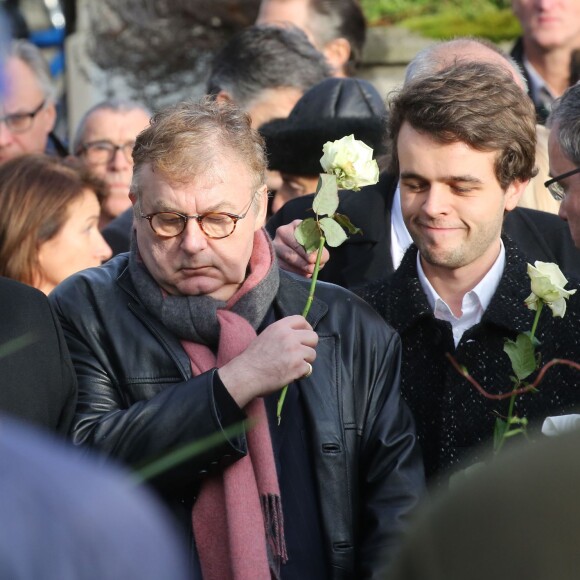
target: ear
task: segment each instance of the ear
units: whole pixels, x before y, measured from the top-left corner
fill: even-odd
[[[219,90],[221,91],[215,96],[215,102],[219,104],[228,103],[234,103],[234,101],[231,95],[227,92],[223,90]]]
[[[335,76],[345,76],[345,68],[351,54],[351,46],[349,41],[344,38],[336,38],[325,45],[322,51],[334,72]]]
[[[522,181],[518,180],[514,180],[508,187],[505,193],[505,203],[504,210],[507,212],[512,211],[516,207],[530,180],[526,180]]]
[[[256,217],[254,230],[256,231],[265,225],[266,218],[268,206],[268,193],[267,186],[263,185],[258,191],[259,195],[259,198],[256,203],[258,204],[258,211]]]

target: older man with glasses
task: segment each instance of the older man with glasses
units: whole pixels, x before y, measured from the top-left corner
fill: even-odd
[[[561,202],[559,213],[560,217],[567,221],[576,246],[580,249],[580,83],[568,88],[560,98],[555,101],[547,124],[551,129],[548,147],[551,179],[546,181],[545,185],[555,199]]]
[[[378,578],[385,554],[397,544],[398,536],[421,491],[423,476],[410,415],[399,395],[399,338],[366,304],[344,289],[328,285],[319,288],[307,320],[299,315],[306,301],[309,283],[279,271],[270,240],[262,227],[267,208],[266,155],[261,137],[252,127],[249,116],[233,105],[205,101],[199,104],[183,103],[155,114],[149,127],[138,135],[133,155],[135,164],[131,191],[135,220],[132,251],[70,278],[51,294],[72,352],[79,381],[80,401],[72,432],[74,443],[95,447],[103,453],[133,465],[146,462],[195,441],[201,445],[198,453],[166,469],[153,483],[190,531],[195,578]],[[277,395],[289,384],[281,424],[276,419]]]
[[[56,121],[55,96],[47,64],[38,49],[29,42],[22,40],[14,40],[8,47],[4,73],[6,89],[0,100],[0,163],[23,154],[45,152],[62,156],[66,155],[67,151],[52,131]]]
[[[107,183],[109,194],[103,204],[100,224],[102,228],[130,207],[129,192],[133,169],[132,151],[137,135],[148,125],[151,114],[147,108],[137,102],[121,100],[106,100],[95,105],[85,113],[78,125],[72,145],[72,151],[85,162],[91,172]]]

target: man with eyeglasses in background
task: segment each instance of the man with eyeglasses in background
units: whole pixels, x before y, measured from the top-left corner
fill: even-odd
[[[26,40],[13,40],[8,47],[4,73],[5,81],[5,92],[0,98],[0,163],[26,153],[47,153],[64,157],[68,152],[53,132],[57,116],[56,112],[54,91],[47,63],[38,49]]]
[[[193,577],[208,580],[227,578],[378,578],[385,553],[393,549],[423,487],[423,476],[410,413],[399,397],[399,339],[363,301],[342,288],[326,285],[319,287],[307,320],[299,315],[307,299],[309,282],[279,271],[270,239],[262,228],[267,209],[266,154],[262,138],[251,126],[251,117],[232,104],[206,100],[200,103],[182,103],[155,114],[149,127],[138,135],[133,154],[135,164],[131,192],[136,225],[130,252],[116,256],[106,264],[71,277],[50,294],[61,320],[79,379],[79,403],[72,431],[73,441],[135,466],[193,442],[213,437],[212,446],[165,471],[152,482],[183,523],[192,544]],[[289,384],[280,425],[276,416],[278,394]]]
[[[545,185],[555,199],[561,202],[559,212],[560,217],[567,222],[576,247],[580,248],[580,82],[571,87],[558,99],[554,103],[547,124],[551,130],[548,145],[551,180],[546,181]]]
[[[100,224],[101,229],[131,206],[129,191],[133,169],[132,151],[137,135],[148,125],[151,114],[147,108],[137,102],[120,100],[107,100],[97,104],[87,111],[78,124],[72,147],[74,154],[83,160],[93,174],[107,182],[109,196],[103,201]]]

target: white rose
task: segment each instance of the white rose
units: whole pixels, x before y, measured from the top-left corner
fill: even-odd
[[[373,158],[373,149],[361,141],[354,139],[354,135],[349,135],[333,142],[326,142],[323,147],[323,155],[320,162],[325,172],[336,176],[338,187],[344,189],[359,190],[361,187],[378,183],[379,173],[378,165]]]
[[[532,292],[525,302],[528,307],[533,310],[537,310],[538,301],[543,301],[552,311],[554,317],[563,317],[566,310],[566,300],[577,290],[565,290],[564,287],[568,282],[564,275],[556,264],[536,261],[534,266],[527,264],[527,271],[531,281],[531,288]]]

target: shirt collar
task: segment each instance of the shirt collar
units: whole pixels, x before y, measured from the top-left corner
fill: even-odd
[[[529,61],[525,55],[522,62],[528,74],[529,86],[530,93],[534,102],[541,102],[545,105],[549,105],[556,98],[543,78]]]
[[[413,241],[405,225],[402,214],[400,188],[398,183],[396,189],[393,199],[391,211],[391,255],[394,269],[398,268],[406,251]]]
[[[505,248],[502,240],[500,238],[500,253],[492,266],[481,281],[470,291],[463,297],[463,301],[477,300],[483,312],[488,307],[501,279],[505,265]],[[418,278],[425,293],[430,307],[434,313],[440,308],[440,302],[450,310],[444,300],[440,297],[427,278],[422,267],[420,257],[419,251],[417,254],[417,266]]]

